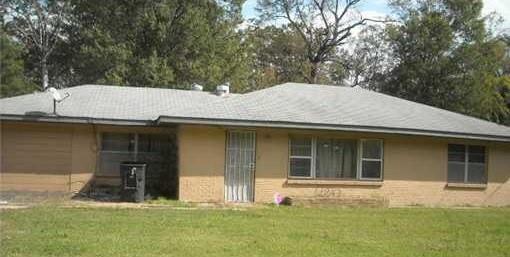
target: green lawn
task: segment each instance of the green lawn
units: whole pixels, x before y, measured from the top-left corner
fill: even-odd
[[[470,256],[485,257],[510,256],[510,209],[432,209],[420,208],[400,209],[271,207],[236,210],[201,209],[197,210],[86,208],[67,208],[47,206],[20,210],[5,210],[0,213],[1,235],[0,256],[182,256],[186,257],[233,256],[411,256]]]

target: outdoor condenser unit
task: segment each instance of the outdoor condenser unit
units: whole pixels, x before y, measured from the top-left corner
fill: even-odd
[[[143,163],[135,162],[124,162],[120,164],[121,186],[121,194],[122,200],[126,201],[137,202],[143,202],[145,195],[145,180],[146,170],[147,164]]]

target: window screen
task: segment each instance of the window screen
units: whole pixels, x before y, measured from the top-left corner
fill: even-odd
[[[169,164],[172,160],[169,156],[174,156],[175,147],[173,139],[170,135],[164,134],[138,134],[138,135],[127,133],[102,133],[101,148],[98,174],[105,175],[118,176],[119,172],[120,163],[127,161],[135,161],[146,162],[150,167],[151,173],[146,176],[158,176],[160,170],[169,169]]]
[[[311,177],[312,157],[312,138],[291,138],[290,145],[290,177]]]
[[[459,183],[486,183],[485,148],[484,146],[480,146],[468,145],[470,146],[455,144],[450,144],[448,147],[448,182]]]
[[[105,151],[132,152],[134,149],[134,134],[130,134],[126,133],[125,134],[117,133],[103,133],[102,140],[102,146],[101,151]]]
[[[147,163],[150,168],[150,173],[146,174],[148,179],[157,179],[161,173],[170,168],[170,164],[175,161],[171,159],[173,155],[174,147],[172,138],[167,135],[159,134],[138,134],[138,144],[137,160],[143,162]]]
[[[465,174],[466,152],[466,147],[463,145],[448,145],[448,182],[464,182],[465,178]]]
[[[134,161],[134,152],[135,138],[134,134],[124,133],[102,133],[101,148],[99,165],[99,169],[98,173],[102,175],[115,176],[119,175],[119,168],[121,163],[125,161]]]
[[[170,151],[171,139],[168,135],[154,134],[139,134],[138,139],[138,152],[141,153],[155,153],[166,152]]]
[[[365,179],[382,179],[382,173],[382,141],[380,140],[362,140],[361,143],[362,154],[361,159],[361,171],[360,178]]]
[[[147,163],[146,178],[146,192],[152,195],[157,195],[176,196],[176,191],[178,178],[176,165],[177,161],[177,147],[174,133],[143,134],[135,133],[113,133],[107,132],[101,134],[101,141],[100,150],[98,158],[98,169],[96,175],[100,176],[117,177],[120,175],[120,163],[127,161],[135,161]]]

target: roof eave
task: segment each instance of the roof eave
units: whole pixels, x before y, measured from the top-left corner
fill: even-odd
[[[155,125],[155,122],[151,120],[137,120],[115,119],[98,118],[80,117],[75,117],[54,115],[36,116],[21,115],[11,114],[0,114],[0,120],[18,121],[37,122],[45,122],[66,123],[89,124],[113,125],[136,126],[142,126]]]
[[[441,131],[435,131],[401,128],[379,127],[365,126],[343,125],[322,124],[312,123],[298,123],[292,122],[270,121],[240,120],[200,118],[178,117],[165,116],[161,116],[156,120],[156,124],[162,124],[166,123],[181,124],[209,125],[228,126],[251,127],[265,127],[278,128],[301,129],[324,130],[328,130],[352,132],[364,132],[375,133],[396,134],[407,135],[426,136],[451,138],[477,140],[481,140],[503,142],[510,142],[510,137],[489,135],[472,134]]]
[[[35,122],[48,122],[67,123],[109,125],[138,126],[146,126],[166,124],[183,124],[206,125],[249,127],[261,127],[280,128],[299,129],[328,130],[354,132],[363,132],[376,133],[395,134],[425,136],[478,140],[482,140],[502,142],[510,142],[510,137],[489,135],[458,133],[443,131],[433,131],[413,129],[363,126],[340,125],[309,123],[302,123],[273,121],[240,120],[222,119],[200,118],[165,116],[161,116],[156,120],[138,120],[110,119],[83,117],[55,116],[33,116],[9,114],[0,114],[0,120],[22,121]]]

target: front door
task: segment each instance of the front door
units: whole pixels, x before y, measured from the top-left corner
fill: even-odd
[[[248,202],[253,201],[253,190],[255,166],[255,150],[256,134],[252,131],[229,131],[227,134],[226,161],[225,184],[225,200],[231,202]]]

